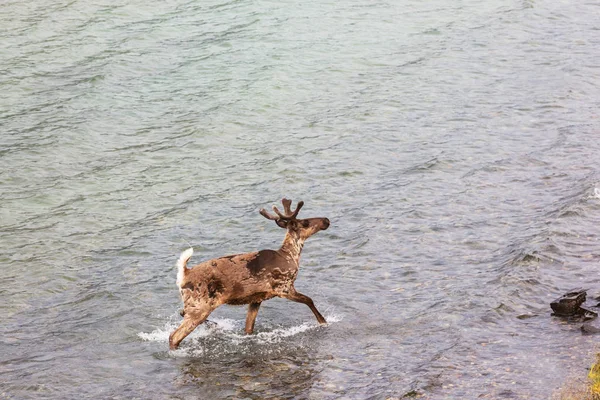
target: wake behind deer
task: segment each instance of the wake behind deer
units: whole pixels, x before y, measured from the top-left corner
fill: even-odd
[[[283,214],[273,205],[275,216],[261,208],[260,214],[288,231],[279,250],[267,250],[223,257],[203,262],[190,269],[185,267],[193,252],[192,248],[183,252],[178,261],[177,283],[184,306],[182,323],[169,337],[170,349],[176,349],[182,340],[186,337],[199,325],[205,321],[212,311],[223,304],[239,305],[249,304],[245,327],[245,333],[252,334],[255,322],[261,303],[274,297],[279,297],[305,304],[310,308],[319,323],[323,324],[327,322],[316,308],[311,298],[296,291],[294,283],[298,273],[300,254],[306,239],[316,233],[329,227],[330,221],[326,218],[297,219],[298,214],[304,203],[300,201],[293,212],[291,209],[292,200],[282,199],[284,210]]]

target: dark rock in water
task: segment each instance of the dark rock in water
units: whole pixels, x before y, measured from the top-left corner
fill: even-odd
[[[553,301],[550,305],[555,315],[560,316],[574,316],[581,315],[585,314],[585,310],[580,307],[586,300],[586,293],[587,289],[574,289],[557,299]]]

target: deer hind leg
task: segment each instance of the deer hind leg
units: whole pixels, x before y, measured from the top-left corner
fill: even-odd
[[[320,324],[325,324],[326,322],[325,318],[322,316],[315,306],[311,298],[300,293],[294,290],[282,296],[287,299],[296,302],[306,304],[311,310]]]
[[[197,314],[186,313],[183,321],[177,329],[170,334],[169,341],[169,346],[171,350],[177,349],[181,341],[187,337],[197,326],[204,322],[212,310],[208,310],[208,311]]]
[[[246,334],[252,334],[254,329],[255,322],[261,303],[262,302],[259,302],[255,303],[251,303],[249,304],[247,316],[246,321],[245,330]]]

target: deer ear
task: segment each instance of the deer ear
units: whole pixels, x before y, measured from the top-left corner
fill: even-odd
[[[282,228],[286,229],[288,225],[288,221],[283,220],[281,219],[277,219],[276,222],[277,225]]]
[[[294,229],[294,230],[298,228],[299,224],[297,220],[290,220],[289,222],[288,220],[287,227],[289,229]]]

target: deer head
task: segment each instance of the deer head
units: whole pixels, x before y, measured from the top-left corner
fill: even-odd
[[[296,209],[292,212],[291,207],[292,201],[284,198],[282,202],[284,209],[283,213],[275,206],[272,207],[276,215],[269,214],[265,209],[260,209],[260,214],[270,220],[274,220],[279,227],[287,229],[288,233],[299,238],[299,239],[304,240],[316,233],[329,227],[330,223],[329,219],[325,218],[318,218],[298,219],[297,216],[304,203],[303,201],[298,202]]]

